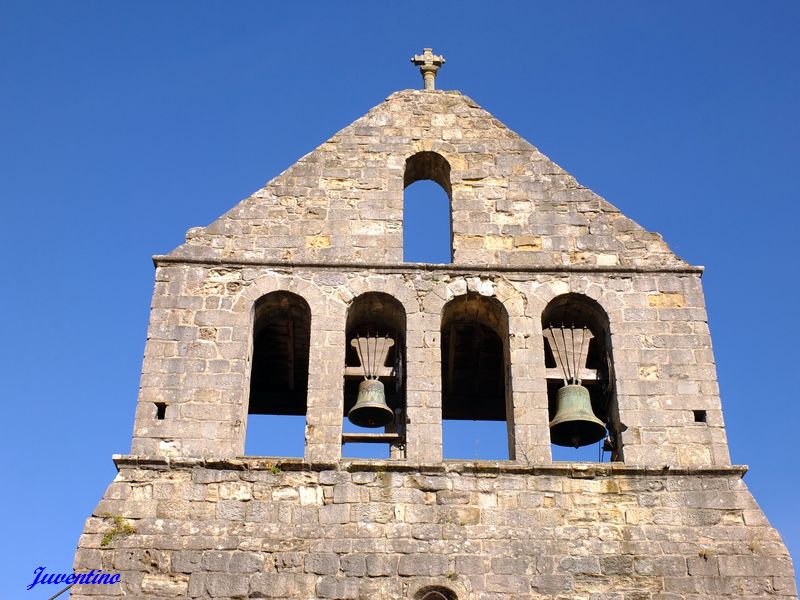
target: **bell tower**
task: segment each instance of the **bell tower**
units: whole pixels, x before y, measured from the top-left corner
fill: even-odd
[[[442,600],[551,599],[665,600],[699,598],[797,598],[792,564],[784,545],[741,480],[747,468],[730,464],[701,282],[702,270],[675,255],[657,233],[645,231],[466,96],[434,85],[445,58],[427,49],[411,59],[423,75],[424,89],[396,92],[209,225],[188,230],[184,244],[155,258],[155,284],[130,454],[113,456],[119,472],[84,527],[75,560],[76,571],[100,568],[121,573],[120,582],[101,591],[110,597]],[[442,265],[403,261],[404,188],[419,180],[434,180],[446,192],[450,205],[452,262]],[[442,460],[442,423],[449,420],[505,422],[508,461]],[[247,456],[248,421],[255,415],[305,417],[303,457]],[[600,462],[554,462],[552,446],[599,446]],[[387,446],[387,459],[343,459],[342,448],[350,443]],[[72,598],[98,598],[91,585],[77,585]]]

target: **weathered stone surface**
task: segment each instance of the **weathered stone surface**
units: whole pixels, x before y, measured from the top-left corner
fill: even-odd
[[[592,265],[686,265],[672,254],[658,235],[643,230],[600,197],[576,183],[572,177],[460,92],[407,90],[395,93],[360,119],[337,134],[207,228],[194,228],[186,243],[172,254],[177,257],[274,260],[279,261],[329,260],[396,262],[402,261],[402,200],[404,159],[419,151],[436,151],[450,163],[455,263],[567,266],[576,262]],[[578,251],[581,259],[569,258]]]
[[[189,577],[183,574],[153,574],[145,573],[141,580],[141,589],[142,593],[158,597],[182,597],[187,594]]]
[[[534,593],[549,597],[602,598],[691,599],[695,596],[796,598],[790,559],[777,534],[765,519],[753,524],[725,516],[752,509],[753,501],[736,468],[655,471],[632,467],[598,465],[594,478],[569,478],[570,464],[548,474],[537,474],[536,467],[478,467],[470,463],[451,463],[449,471],[433,478],[439,494],[456,485],[472,491],[446,497],[463,503],[437,505],[441,511],[467,510],[474,519],[436,524],[436,512],[428,523],[409,524],[394,510],[384,522],[365,522],[347,509],[356,504],[303,505],[298,495],[281,503],[314,512],[297,525],[283,521],[278,512],[255,520],[197,520],[193,507],[226,503],[211,490],[224,472],[227,488],[251,498],[285,488],[299,480],[332,499],[337,489],[419,491],[420,475],[435,465],[416,465],[409,471],[386,464],[380,477],[367,477],[374,466],[366,460],[337,471],[289,470],[270,475],[269,482],[260,481],[258,459],[221,462],[214,468],[190,461],[183,466],[155,461],[148,468],[132,467],[133,458],[120,460],[120,475],[107,493],[114,496],[122,484],[171,490],[175,499],[181,496],[180,486],[163,484],[189,474],[208,490],[186,510],[164,519],[153,516],[131,519],[137,533],[105,546],[87,524],[75,565],[111,564],[122,573],[121,590],[134,597],[249,598],[361,598],[362,590],[384,590],[390,598],[397,580],[415,585],[422,581],[455,589],[459,581],[469,581],[467,599],[484,600]],[[487,494],[508,499],[524,492],[550,500],[515,508],[482,500]],[[598,508],[588,520],[577,499],[590,499]],[[703,526],[696,526],[692,506],[704,506]],[[303,523],[323,521],[332,508],[337,516],[329,524],[308,526]],[[660,519],[663,510],[676,511],[677,519]],[[173,532],[169,538],[157,537],[161,531]]]
[[[411,90],[394,94],[207,227],[190,229],[181,247],[159,258],[130,457],[117,457],[119,473],[85,526],[75,561],[75,569],[113,568],[123,576],[111,591],[74,587],[71,597],[82,600],[103,594],[136,598],[420,599],[427,589],[461,600],[696,600],[700,598],[797,598],[791,562],[784,546],[730,463],[700,277],[702,272],[674,255],[658,235],[636,225],[461,93]],[[549,306],[580,297],[608,320],[607,359],[587,368],[589,378],[608,367],[608,430],[619,430],[617,464],[553,464],[550,450],[548,377],[542,322]],[[405,444],[393,446],[389,461],[342,460],[343,381],[347,343],[345,333],[359,299],[371,291],[396,302],[405,362]],[[442,461],[443,378],[449,326],[444,317],[453,300],[482,313],[506,346],[502,353],[510,460],[494,462]],[[243,458],[253,366],[255,315],[274,291],[299,296],[310,312],[304,458]],[[438,181],[451,200],[453,262],[447,266],[403,263],[403,189],[420,178]],[[134,533],[103,541],[116,522],[111,516],[127,520]]]
[[[189,322],[206,309],[185,310],[183,299],[202,292],[204,282],[219,277],[217,267],[168,263],[158,268],[177,285],[162,298],[157,288],[155,302],[162,306],[151,325],[151,339],[147,345],[133,444],[135,454],[182,456],[242,456],[246,425],[241,420],[247,400],[249,348],[246,343],[216,341],[216,353],[223,358],[188,357],[178,342],[168,347],[152,339],[154,334],[198,339],[208,327],[249,331],[251,306],[263,295],[277,289],[293,290],[308,302],[315,327],[311,339],[306,454],[308,459],[338,460],[341,454],[341,392],[347,310],[342,298],[352,299],[365,291],[386,291],[401,301],[407,313],[408,412],[410,421],[405,457],[414,460],[438,460],[441,455],[440,413],[435,409],[442,390],[440,359],[441,309],[448,300],[470,291],[498,299],[508,313],[515,457],[526,462],[549,462],[550,450],[541,322],[542,312],[550,299],[565,293],[592,293],[592,298],[607,311],[614,338],[613,354],[620,419],[628,428],[622,435],[626,463],[645,465],[729,465],[710,340],[705,319],[698,273],[569,273],[560,275],[532,272],[469,275],[442,270],[424,272],[400,265],[380,273],[356,269],[343,273],[328,267],[299,267],[290,274],[267,267],[246,267],[249,275],[234,292],[220,291],[220,298],[230,301],[229,311],[212,310],[205,321],[209,325],[164,329],[163,322]],[[649,307],[651,289],[679,290],[685,306],[665,308]],[[301,488],[275,490],[275,500],[293,500],[298,493],[306,503],[317,503],[315,492]],[[441,483],[427,476],[419,484],[422,491],[440,491]],[[218,493],[230,500],[246,500],[236,488],[223,487]],[[167,419],[155,419],[154,401],[168,403]],[[336,494],[360,502],[356,489],[341,488]],[[185,361],[205,363],[199,372],[186,373]],[[171,366],[150,360],[151,347],[169,361]],[[228,365],[222,372],[211,367],[213,361],[225,361]],[[705,421],[695,422],[697,410],[704,411]],[[172,380],[171,369],[186,374]],[[337,274],[335,282],[326,276]]]

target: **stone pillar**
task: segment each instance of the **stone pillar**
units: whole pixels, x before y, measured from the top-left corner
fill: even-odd
[[[408,384],[406,403],[407,403],[407,443],[406,458],[413,462],[440,462],[442,457],[441,394],[441,355],[438,343],[439,335],[439,317],[437,313],[418,312],[408,316],[407,380]]]

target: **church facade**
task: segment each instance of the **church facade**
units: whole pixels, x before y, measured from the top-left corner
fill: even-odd
[[[444,60],[427,51],[416,58],[427,89],[398,91],[206,227],[188,230],[185,244],[155,260],[156,278],[130,454],[113,457],[119,472],[85,526],[75,560],[76,572],[100,568],[122,574],[114,586],[75,586],[71,597],[344,599],[487,600],[511,599],[671,600],[697,598],[797,598],[791,558],[741,478],[747,469],[730,463],[701,283],[702,269],[677,258],[660,237],[627,218],[465,95],[434,89],[435,73]],[[435,180],[450,200],[452,261],[446,265],[403,262],[404,189],[418,180]],[[451,419],[506,422],[508,461],[442,460],[442,421]],[[245,456],[245,437],[251,415],[305,415],[304,456],[294,458]],[[551,446],[601,444],[608,462],[558,462],[552,460]],[[384,444],[386,460],[342,458],[343,444]],[[345,431],[347,418],[371,428],[366,432]]]

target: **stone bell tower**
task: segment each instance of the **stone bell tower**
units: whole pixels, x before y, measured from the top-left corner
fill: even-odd
[[[113,586],[75,585],[71,597],[483,600],[514,599],[668,600],[704,598],[797,598],[793,570],[786,548],[741,480],[747,468],[730,464],[701,283],[702,270],[675,256],[660,237],[635,224],[462,93],[435,89],[435,76],[445,60],[428,49],[411,60],[420,67],[426,89],[398,91],[208,226],[189,230],[184,245],[155,259],[156,279],[130,454],[113,456],[119,472],[85,526],[75,560],[75,570],[101,569],[122,574]],[[446,265],[403,262],[404,188],[419,180],[436,181],[450,200],[452,261]],[[442,420],[491,420],[507,423],[508,461],[442,460]],[[254,415],[305,415],[303,458],[245,456],[248,419]],[[550,444],[603,446],[607,462],[553,462]],[[342,459],[343,443],[379,444],[390,449],[386,460]],[[348,418],[368,428],[355,432],[342,430]]]

